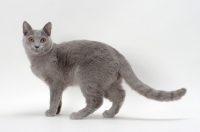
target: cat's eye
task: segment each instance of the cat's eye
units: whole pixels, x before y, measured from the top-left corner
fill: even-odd
[[[28,40],[30,42],[34,42],[34,40],[31,36]]]
[[[43,37],[40,41],[41,43],[45,43],[46,41],[45,37],[44,39]]]

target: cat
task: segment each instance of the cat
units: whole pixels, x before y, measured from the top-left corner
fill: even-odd
[[[71,119],[81,119],[88,116],[94,112],[102,105],[103,101],[103,97],[108,99],[113,103],[110,109],[103,112],[103,116],[107,118],[114,117],[119,111],[122,105],[125,98],[125,92],[121,85],[122,79],[134,90],[147,98],[159,101],[172,101],[180,99],[186,92],[185,87],[175,91],[168,91],[156,90],[152,88],[145,84],[137,78],[132,69],[129,63],[122,54],[121,54],[115,49],[108,45],[101,42],[92,41],[86,40],[76,40],[59,44],[54,44],[50,36],[51,36],[52,25],[50,21],[40,30],[34,30],[25,20],[23,23],[23,45],[28,58],[31,64],[31,69],[34,74],[48,85],[50,90],[50,105],[49,109],[45,113],[46,116],[54,116],[60,113],[62,102],[62,94],[65,89],[69,86],[75,85],[79,85],[82,92],[86,100],[86,107],[77,112],[73,112],[70,116]]]

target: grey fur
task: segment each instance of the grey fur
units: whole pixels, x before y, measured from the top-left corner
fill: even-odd
[[[86,99],[86,107],[77,112],[72,113],[70,116],[71,119],[81,119],[91,114],[101,106],[103,102],[103,97],[108,98],[113,104],[111,108],[103,113],[103,116],[108,118],[113,117],[118,113],[123,103],[125,96],[125,92],[121,86],[122,78],[126,81],[132,89],[136,91],[140,94],[150,99],[153,99],[159,101],[172,101],[180,99],[186,92],[184,88],[174,91],[167,92],[167,91],[156,90],[150,87],[139,80],[136,76],[132,70],[130,65],[126,59],[120,53],[110,46],[100,42],[84,40],[78,40],[56,44],[53,43],[50,36],[51,34],[51,22],[47,23],[42,30],[33,30],[30,25],[26,21],[23,24],[23,43],[26,53],[31,64],[31,69],[34,74],[39,78],[43,80],[49,87],[50,91],[50,108],[44,113],[48,116],[54,116],[60,112],[61,106],[62,94],[65,89],[69,86],[77,84],[79,85],[83,94]],[[40,41],[43,37],[47,40],[45,43],[41,43]],[[30,37],[34,38],[34,42],[29,42],[28,39]],[[35,46],[39,46],[39,48],[35,48]]]

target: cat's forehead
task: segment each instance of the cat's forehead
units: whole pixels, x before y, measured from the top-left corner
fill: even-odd
[[[33,33],[34,36],[41,36],[42,35],[41,31],[37,30],[36,29]]]
[[[39,36],[37,37],[43,36],[47,36],[47,34],[42,30],[32,30],[32,31],[28,33],[28,35]]]

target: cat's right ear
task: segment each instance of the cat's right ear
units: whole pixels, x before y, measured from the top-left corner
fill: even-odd
[[[32,30],[31,26],[25,21],[23,23],[23,32],[24,36],[30,31]]]

